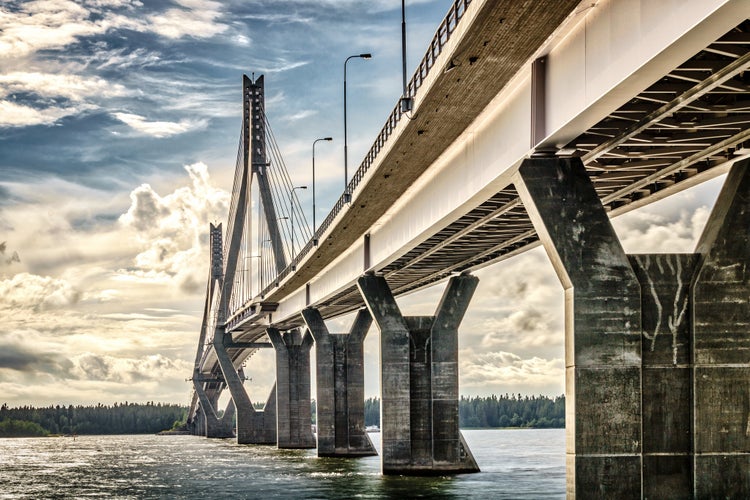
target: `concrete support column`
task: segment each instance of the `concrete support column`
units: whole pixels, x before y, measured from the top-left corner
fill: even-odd
[[[243,386],[243,380],[237,372],[224,344],[225,338],[230,336],[225,333],[223,328],[218,328],[214,336],[213,344],[219,364],[232,397],[236,410],[236,428],[237,444],[276,444],[276,424],[275,387],[273,390],[263,411],[255,410],[252,403]]]
[[[580,159],[534,158],[523,161],[516,179],[516,187],[565,289],[566,329],[566,384],[567,490],[570,497],[640,498],[642,493],[641,468],[642,423],[641,410],[641,330],[640,285]]]
[[[694,436],[695,498],[750,498],[750,307],[748,303],[750,299],[750,159],[735,163],[728,175],[696,250],[702,257],[693,286]]]
[[[227,418],[219,418],[214,409],[218,399],[218,390],[212,401],[203,388],[203,383],[195,380],[193,382],[196,393],[199,399],[203,418],[199,424],[205,429],[201,434],[208,438],[226,438],[233,437],[232,420],[232,414]]]
[[[314,448],[316,445],[311,426],[310,350],[314,340],[308,331],[303,336],[298,329],[288,331],[283,334],[277,329],[269,327],[266,331],[276,353],[276,370],[277,426],[278,448]]]
[[[691,415],[692,411],[691,318],[690,287],[698,260],[698,254],[644,254],[630,256],[631,263],[641,285],[642,345],[643,474],[643,498],[690,498],[692,494],[692,444]]]
[[[317,444],[318,456],[330,456],[351,457],[376,455],[377,453],[365,430],[364,413],[364,365],[363,342],[373,320],[365,308],[358,312],[349,334],[330,334],[318,309],[308,308],[301,312],[307,326],[315,341],[316,356],[317,412]]]
[[[478,283],[478,278],[467,275],[452,277],[434,316],[403,317],[384,277],[367,275],[358,280],[359,290],[381,334],[381,414],[382,470],[383,474],[434,474],[475,472],[479,469],[460,433],[458,423],[458,328]]]

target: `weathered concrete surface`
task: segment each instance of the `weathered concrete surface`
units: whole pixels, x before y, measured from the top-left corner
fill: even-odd
[[[387,474],[433,474],[475,472],[479,469],[460,433],[458,425],[458,328],[478,283],[478,278],[467,275],[452,277],[434,316],[403,317],[385,279],[378,276],[363,276],[357,281],[360,292],[381,334],[381,419],[382,473]]]
[[[214,409],[217,403],[218,396],[212,400],[208,396],[204,390],[201,382],[193,380],[193,385],[200,402],[200,407],[202,411],[202,418],[199,424],[202,428],[202,432],[199,431],[199,435],[203,435],[208,438],[225,438],[234,437],[232,420],[233,414],[227,412],[219,419]],[[229,406],[233,405],[230,400]]]
[[[734,164],[694,254],[630,255],[631,270],[589,182],[578,159],[531,159],[521,166],[517,187],[566,289],[566,331],[568,442],[568,494],[575,497],[654,498],[750,498],[750,305],[750,160]],[[637,344],[630,334],[637,325],[642,334]],[[639,284],[640,298],[633,288],[633,275]],[[641,440],[635,427],[642,423]]]
[[[523,161],[517,176],[516,187],[565,289],[566,329],[566,388],[567,464],[567,488],[569,496],[580,498],[639,498],[642,492],[641,469],[642,424],[641,411],[641,331],[640,286],[580,159],[534,158]]]
[[[330,456],[351,457],[376,455],[377,453],[365,430],[364,411],[364,363],[363,342],[373,320],[365,308],[358,312],[349,334],[331,334],[318,310],[313,308],[307,308],[301,312],[305,322],[315,341],[316,356],[317,416],[317,444],[318,456]]]
[[[283,333],[274,328],[268,328],[266,332],[275,349],[276,357],[276,376],[277,424],[278,448],[314,448],[316,444],[312,431],[310,374],[310,350],[314,340],[308,331],[303,336],[297,328]]]
[[[750,308],[748,304],[750,297],[750,160],[735,163],[730,171],[696,250],[702,258],[693,287],[693,358],[695,370],[693,381],[694,405],[695,497],[700,498],[750,498]]]
[[[698,260],[699,254],[645,254],[629,256],[631,263],[641,285],[643,384],[643,498],[690,498],[692,493],[693,467],[691,416],[692,412],[691,319],[690,287]]]
[[[217,328],[214,337],[213,344],[219,364],[232,397],[236,410],[236,435],[238,444],[277,444],[275,415],[276,417],[275,392],[273,390],[263,411],[255,410],[249,397],[244,388],[242,379],[236,370],[225,346],[225,341],[231,341],[231,336],[225,333],[224,328]]]

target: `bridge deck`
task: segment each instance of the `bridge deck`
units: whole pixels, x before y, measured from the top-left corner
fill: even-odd
[[[352,204],[335,215],[318,248],[309,248],[293,272],[286,273],[263,297],[264,303],[275,304],[296,293],[351,247],[362,244],[362,238],[426,170],[433,165],[492,102],[530,65],[530,61],[552,50],[585,14],[575,10],[579,1],[549,2],[473,1],[433,62],[416,95],[414,118],[390,124],[390,138],[378,146],[379,155],[355,175]],[[637,93],[626,96],[572,138],[560,143],[565,134],[553,133],[537,144],[539,154],[549,150],[582,157],[606,208],[615,216],[723,172],[727,162],[747,153],[741,143],[747,139],[750,119],[750,104],[744,71],[750,63],[750,28],[744,18],[735,18],[737,22],[644,85]],[[443,280],[452,273],[478,268],[531,248],[538,238],[508,176],[475,204],[375,270],[386,277],[395,293],[406,293]],[[362,307],[362,300],[352,282],[314,303],[327,318]],[[239,340],[253,341],[263,335],[269,316],[258,307],[239,311],[229,323]],[[274,318],[274,324],[282,330],[303,324],[299,315]],[[216,368],[214,358],[208,352],[203,369]],[[236,350],[238,362],[253,352]]]

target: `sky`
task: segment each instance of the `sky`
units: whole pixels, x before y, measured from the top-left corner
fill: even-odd
[[[334,141],[316,146],[317,219],[322,221],[343,187],[343,60],[350,55],[371,51],[373,59],[349,61],[347,77],[349,163],[357,167],[401,94],[400,2],[392,0],[150,0],[9,1],[0,4],[0,402],[16,405],[83,404],[157,401],[187,404],[202,312],[209,259],[207,249],[209,223],[226,221],[241,123],[241,74],[265,75],[267,115],[293,181],[309,185],[312,140],[333,135]],[[563,290],[543,250],[539,248],[479,271],[480,284],[459,332],[461,394],[513,393],[558,395],[563,393]],[[692,252],[721,184],[718,179],[616,219],[614,224],[627,252]],[[408,0],[408,71],[413,71],[452,2],[448,0]],[[266,351],[252,357],[246,370],[251,398],[264,401],[273,380],[273,356]],[[398,299],[404,314],[432,314],[444,285]],[[374,327],[366,337],[366,395],[377,396],[378,334]],[[351,316],[329,322],[332,331],[346,331]],[[298,192],[303,205],[310,193]]]

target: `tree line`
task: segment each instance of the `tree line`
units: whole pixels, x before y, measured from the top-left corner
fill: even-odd
[[[563,395],[553,398],[545,396],[524,396],[518,394],[499,396],[494,395],[486,397],[461,397],[459,401],[459,426],[463,428],[492,428],[515,427],[538,428],[565,428],[565,399]],[[380,426],[380,398],[368,398],[365,402],[365,426]]]
[[[19,436],[23,435],[32,436],[51,434],[141,434],[154,433],[171,428],[185,420],[187,410],[185,406],[149,402],[144,404],[130,403],[126,402],[110,406],[99,404],[95,406],[53,406],[36,408],[31,406],[10,408],[4,403],[0,408],[0,437]]]

